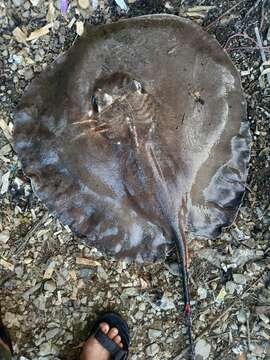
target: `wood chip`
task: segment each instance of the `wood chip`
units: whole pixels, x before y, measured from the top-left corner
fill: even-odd
[[[75,281],[77,280],[77,276],[75,270],[70,270],[69,273],[70,277]]]
[[[76,263],[77,265],[90,266],[101,266],[101,263],[97,261],[87,258],[77,257],[76,259]]]
[[[2,181],[1,192],[0,191],[1,195],[5,194],[8,190],[9,185],[9,181],[10,171],[6,172],[2,177]]]
[[[11,263],[3,259],[0,259],[0,266],[2,266],[2,267],[11,271],[15,270],[14,269],[14,265]]]
[[[12,135],[11,130],[6,122],[2,119],[0,119],[0,128],[2,131],[4,135],[9,142],[11,142],[12,139]]]
[[[12,149],[10,144],[7,144],[3,146],[0,150],[0,156],[4,156],[9,154],[10,153]]]
[[[53,261],[52,261],[47,268],[44,274],[43,279],[51,279],[53,273],[55,268],[56,263]]]
[[[48,11],[46,19],[48,23],[52,23],[55,19],[55,8],[53,2],[50,2],[48,7]]]
[[[262,314],[266,315],[270,315],[270,305],[263,305],[261,306],[256,306],[255,309],[255,313],[259,315]]]
[[[84,30],[84,23],[81,21],[77,21],[76,24],[76,33],[80,36],[83,34]]]
[[[18,27],[17,27],[12,31],[13,35],[18,42],[21,43],[26,43],[27,39],[27,34]]]
[[[39,38],[49,33],[50,30],[53,24],[51,23],[50,23],[46,25],[45,26],[38,29],[30,33],[30,34],[27,39],[29,41],[31,41]]]

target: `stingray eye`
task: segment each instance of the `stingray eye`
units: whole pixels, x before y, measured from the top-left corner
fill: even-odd
[[[92,95],[91,100],[91,102],[94,112],[99,112],[98,107],[98,101],[96,96],[94,95]]]

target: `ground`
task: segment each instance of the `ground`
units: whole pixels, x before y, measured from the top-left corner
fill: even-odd
[[[192,251],[191,274],[191,288],[194,332],[197,360],[208,359],[241,360],[270,359],[270,255],[269,159],[270,85],[265,77],[261,77],[263,60],[255,31],[257,25],[267,58],[270,47],[270,5],[268,0],[198,0],[191,1],[135,0],[129,1],[129,12],[122,11],[113,0],[85,1],[71,1],[66,17],[59,14],[59,3],[46,0],[5,0],[0,3],[0,177],[0,287],[1,316],[10,330],[14,343],[15,359],[27,360],[48,359],[75,359],[87,333],[87,323],[101,310],[110,308],[120,312],[129,322],[132,338],[131,359],[185,359],[186,337],[182,314],[182,295],[176,260],[170,253],[166,262],[140,266],[112,259],[85,245],[51,215],[33,193],[28,179],[24,177],[20,164],[12,148],[12,136],[13,110],[30,80],[72,44],[79,35],[85,22],[96,24],[115,21],[120,18],[152,13],[169,13],[185,16],[199,22],[207,31],[213,35],[228,52],[240,73],[248,104],[248,115],[253,139],[249,177],[245,196],[237,218],[232,226],[224,231],[219,240],[203,242],[195,239],[190,245]],[[26,39],[26,35],[49,24],[54,23],[51,28],[43,28],[32,41]]]

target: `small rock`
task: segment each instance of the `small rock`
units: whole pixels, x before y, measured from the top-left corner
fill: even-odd
[[[179,264],[177,263],[172,263],[170,264],[165,264],[165,266],[172,275],[179,276]]]
[[[23,4],[24,0],[13,0],[13,4],[17,7],[19,7]]]
[[[148,336],[150,341],[151,341],[161,336],[162,335],[162,331],[154,329],[149,329],[148,332]]]
[[[56,288],[56,285],[54,281],[52,280],[47,281],[44,285],[44,290],[48,292],[54,292]]]
[[[60,330],[59,328],[56,328],[52,329],[46,332],[46,339],[49,340],[53,338],[57,335],[59,334]]]
[[[150,357],[155,356],[160,350],[160,348],[158,344],[154,343],[150,345],[146,348],[146,354]]]
[[[244,275],[240,274],[233,274],[233,279],[235,283],[241,285],[245,285],[247,281],[246,277]]]
[[[84,269],[80,269],[79,273],[81,278],[85,279],[90,277],[91,273],[92,275],[92,270],[87,268],[82,268]]]
[[[200,300],[206,299],[207,297],[207,290],[205,288],[199,287],[197,291],[197,293],[199,297]]]
[[[144,316],[144,313],[139,311],[139,313],[138,311],[135,315],[135,318],[138,320],[142,320]]]
[[[30,80],[34,77],[34,74],[32,69],[26,69],[24,73],[24,76],[25,80],[29,81]]]
[[[79,6],[83,9],[87,9],[89,6],[89,0],[78,0],[78,2]]]
[[[5,230],[1,232],[0,235],[0,243],[7,243],[9,239],[10,236],[10,232],[7,230]]]
[[[101,277],[101,279],[106,281],[108,278],[108,276],[106,272],[102,266],[99,266],[97,269],[97,273],[99,277],[100,279]]]
[[[211,349],[211,345],[207,343],[204,339],[201,339],[196,343],[195,348],[195,353],[197,356],[201,356],[203,359],[204,360],[208,359],[210,354]]]
[[[51,343],[47,342],[42,344],[41,344],[40,348],[39,355],[44,356],[46,356],[54,353],[54,351],[53,351]]]
[[[30,0],[31,3],[34,7],[38,5],[39,4],[39,0]]]
[[[237,286],[234,282],[230,281],[229,280],[226,284],[226,288],[225,286],[227,292],[231,295],[233,295],[235,291]]]
[[[243,324],[246,323],[247,317],[246,313],[242,308],[237,314],[237,320],[241,323]]]
[[[173,301],[171,300],[173,299],[170,299],[164,294],[160,301],[159,308],[162,310],[166,310],[164,311],[168,310],[175,309],[175,305]]]

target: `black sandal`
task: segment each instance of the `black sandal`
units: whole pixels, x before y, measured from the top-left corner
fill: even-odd
[[[11,340],[9,334],[7,330],[4,326],[0,318],[0,341],[1,339],[0,346],[0,359],[6,360],[11,359],[11,358],[13,354],[13,349]]]
[[[111,312],[107,312],[98,317],[98,318],[94,324],[90,333],[90,336],[94,336],[98,341],[111,355],[111,360],[128,360],[128,352],[130,341],[129,329],[127,324],[125,320],[123,320],[121,316],[116,313]],[[112,340],[105,334],[100,330],[99,326],[103,321],[109,325],[110,329],[114,327],[118,329],[118,334],[121,338],[121,341],[123,345],[123,348],[121,348]]]

